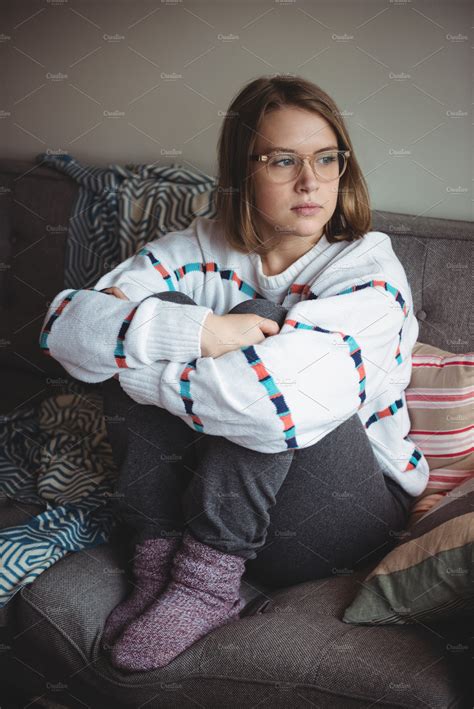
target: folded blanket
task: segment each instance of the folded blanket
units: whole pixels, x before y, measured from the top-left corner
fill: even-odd
[[[169,232],[186,228],[197,215],[213,218],[216,214],[214,200],[217,183],[216,178],[186,169],[177,164],[166,166],[129,164],[124,167],[116,164],[104,168],[82,165],[70,155],[49,155],[45,153],[37,156],[36,161],[47,167],[52,167],[74,178],[79,186],[77,198],[72,211],[66,248],[64,275],[64,288],[85,288],[93,286],[102,275],[132,255],[147,242]]]
[[[37,407],[25,406],[8,415],[2,416],[0,422],[0,495],[20,502],[41,505],[44,510],[21,525],[0,529],[0,608],[6,605],[15,593],[68,553],[94,547],[108,540],[115,520],[109,502],[117,473],[113,458],[103,415],[101,393],[80,383],[72,382],[63,386],[63,392],[45,399]]]

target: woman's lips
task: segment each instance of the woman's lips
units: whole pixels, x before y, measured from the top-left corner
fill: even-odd
[[[318,213],[322,208],[323,207],[301,207],[297,208],[293,208],[292,211],[302,216],[310,216]]]

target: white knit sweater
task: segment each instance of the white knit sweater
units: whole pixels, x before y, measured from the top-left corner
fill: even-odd
[[[427,485],[429,472],[427,460],[409,437],[410,421],[404,391],[411,379],[411,354],[420,329],[413,312],[412,295],[403,266],[395,254],[388,234],[371,230],[360,241],[330,244],[324,235],[316,245],[279,275],[265,276],[258,254],[242,254],[230,248],[224,238],[219,220],[197,217],[187,229],[166,234],[151,242],[100,279],[93,289],[63,290],[52,300],[39,339],[44,352],[56,358],[72,376],[86,382],[102,382],[118,373],[121,386],[136,402],[163,407],[198,431],[219,436],[256,451],[272,453],[313,445],[356,412],[363,422],[375,454],[385,473],[412,495],[419,495]],[[289,309],[279,334],[267,337],[261,344],[242,347],[215,358],[201,356],[200,340],[205,318],[211,312],[222,316],[243,300],[263,297]],[[174,303],[149,296],[164,291],[180,291],[192,297],[197,305]],[[111,286],[118,286],[130,300],[124,301],[99,291]]]

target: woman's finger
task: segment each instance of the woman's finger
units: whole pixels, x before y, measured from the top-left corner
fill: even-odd
[[[119,287],[110,287],[109,288],[103,289],[103,292],[110,294],[120,299],[129,300],[128,298]]]

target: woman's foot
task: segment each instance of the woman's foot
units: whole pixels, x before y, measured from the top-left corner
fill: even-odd
[[[133,563],[134,588],[130,595],[111,612],[106,621],[102,638],[102,647],[106,650],[110,649],[124,628],[144,611],[151,602],[155,600],[165,589],[169,581],[174,556],[178,550],[181,543],[181,537],[160,537],[147,539],[135,547]]]
[[[186,529],[181,546],[174,558],[169,585],[157,601],[151,603],[147,610],[129,625],[114,645],[111,655],[111,661],[114,666],[127,671],[142,671],[162,667],[168,664],[191,645],[214,629],[236,619],[244,604],[239,595],[241,578],[245,570],[245,561],[242,557],[217,550],[199,541]]]

